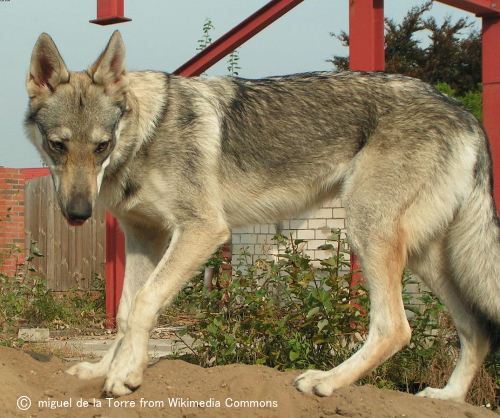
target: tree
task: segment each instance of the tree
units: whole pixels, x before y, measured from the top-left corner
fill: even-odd
[[[422,5],[411,8],[400,24],[391,19],[385,18],[385,44],[386,72],[403,74],[419,78],[432,84],[443,83],[449,84],[458,95],[462,95],[468,91],[478,90],[481,79],[481,36],[479,32],[471,29],[472,25],[467,18],[462,18],[453,23],[448,15],[440,26],[433,17],[424,18],[424,14],[432,8],[432,0]],[[336,71],[348,70],[348,57],[335,56],[328,61],[333,63]],[[430,44],[426,47],[422,47],[421,42],[415,37],[416,33],[423,30],[429,31]],[[330,33],[335,37],[346,47],[349,43],[349,35],[343,31],[338,35]],[[459,36],[466,30],[470,30],[465,38]]]

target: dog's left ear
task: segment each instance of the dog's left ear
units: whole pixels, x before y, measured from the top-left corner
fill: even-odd
[[[94,83],[105,87],[106,92],[111,95],[124,91],[127,86],[127,81],[125,65],[125,46],[122,38],[120,32],[116,30],[112,35],[105,49],[94,63],[89,67],[88,72]]]

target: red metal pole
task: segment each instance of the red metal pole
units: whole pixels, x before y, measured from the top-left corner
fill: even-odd
[[[116,228],[117,220],[108,212],[106,212],[106,254],[105,277],[105,294],[106,316],[106,328],[114,328],[116,324],[117,305],[115,299],[117,294],[115,290],[115,284],[117,280],[116,273],[116,256],[117,252],[116,241],[117,233]],[[123,276],[120,280],[123,281]]]
[[[124,0],[97,0],[97,18],[89,21],[91,23],[102,25],[108,25],[117,23],[121,23],[131,21],[131,19],[124,16]]]
[[[349,15],[349,66],[351,70],[364,71],[383,71],[385,67],[384,43],[384,4],[383,0],[350,0]],[[351,288],[360,284],[362,280],[359,261],[355,254],[351,251]]]
[[[384,4],[383,0],[350,0],[349,15],[349,65],[351,70],[364,71],[383,71],[385,67],[384,44]]]
[[[483,17],[482,37],[482,71],[483,93],[483,122],[489,138],[491,152],[493,163],[494,189],[494,194],[497,211],[500,215],[500,13],[495,16],[487,16]]]
[[[118,308],[123,286],[125,267],[125,238],[116,219],[108,212],[106,212],[106,257],[105,274],[106,284],[105,288],[106,320],[106,328],[114,328],[116,325],[116,319]]]

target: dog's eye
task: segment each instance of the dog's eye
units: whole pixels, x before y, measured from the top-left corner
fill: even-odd
[[[97,145],[94,152],[97,154],[100,154],[104,152],[108,149],[110,142],[111,141],[104,141],[106,142],[102,142]]]
[[[63,142],[57,141],[48,140],[48,144],[50,149],[55,152],[59,153],[63,153],[66,151],[66,147],[64,143]]]

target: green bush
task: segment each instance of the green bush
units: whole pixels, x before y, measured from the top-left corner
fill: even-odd
[[[479,121],[482,121],[482,91],[469,91],[461,95],[457,94],[457,93],[449,84],[445,83],[437,83],[435,86],[437,90],[449,96],[454,98],[464,105]]]
[[[328,368],[343,360],[358,347],[366,330],[367,320],[360,305],[365,305],[365,291],[349,287],[350,276],[345,244],[338,231],[323,249],[332,249],[332,256],[314,266],[311,258],[300,250],[303,240],[292,240],[278,234],[274,239],[280,250],[276,260],[260,260],[253,266],[244,262],[248,254],[242,254],[232,277],[217,276],[211,292],[205,290],[201,276],[194,279],[178,298],[176,304],[180,308],[188,304],[197,312],[197,323],[187,331],[199,341],[192,348],[201,364],[205,366],[233,363],[262,364],[280,369],[317,367]]]

